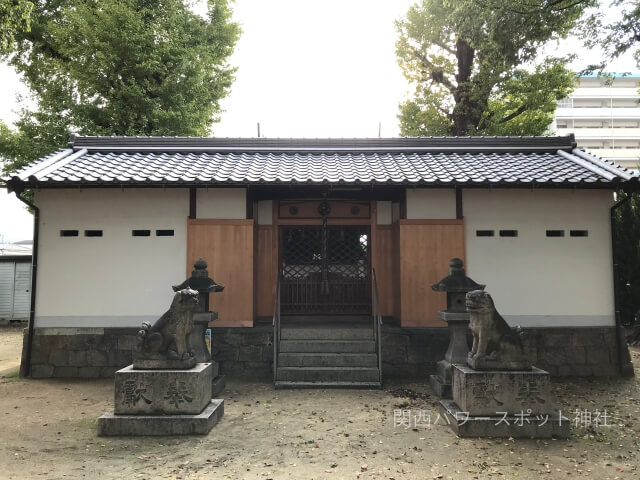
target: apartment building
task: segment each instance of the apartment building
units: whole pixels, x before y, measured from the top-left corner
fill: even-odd
[[[640,86],[640,71],[626,76],[615,74],[612,79],[600,78],[595,74],[580,77],[575,91],[568,97],[559,102],[555,115],[555,135],[574,134],[579,147],[595,155],[615,162],[622,166],[637,170],[640,163],[640,96],[638,90]]]

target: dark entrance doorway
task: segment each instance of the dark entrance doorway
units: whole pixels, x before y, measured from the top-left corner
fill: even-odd
[[[280,231],[280,306],[282,314],[297,315],[367,315],[371,313],[370,240],[370,230],[368,226],[325,226],[302,226],[282,227]]]

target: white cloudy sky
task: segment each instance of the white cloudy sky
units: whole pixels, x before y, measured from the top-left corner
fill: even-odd
[[[214,127],[214,135],[226,137],[255,137],[259,121],[262,135],[269,137],[377,137],[380,123],[383,137],[397,136],[399,132],[396,117],[398,105],[408,92],[408,87],[397,66],[394,49],[396,35],[393,21],[405,13],[413,0],[236,0],[233,17],[241,24],[243,32],[230,63],[239,68],[231,95],[221,103],[224,110],[219,124]],[[0,189],[0,241],[17,241],[31,236],[31,218],[23,210],[22,206]],[[15,95],[22,92],[19,80],[9,67],[0,65],[0,78],[3,90],[0,100],[0,118],[10,123],[15,119]],[[568,47],[579,52],[582,59],[575,67],[580,68],[593,53],[581,50],[579,44],[574,42]],[[616,71],[633,69],[633,65],[627,59],[611,67]]]

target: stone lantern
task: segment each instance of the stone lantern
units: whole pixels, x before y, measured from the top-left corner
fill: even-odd
[[[209,294],[212,292],[220,292],[224,290],[224,285],[217,284],[213,279],[209,278],[207,268],[208,264],[204,259],[200,258],[194,264],[194,269],[192,272],[192,276],[180,284],[181,285],[172,286],[173,291],[178,291],[188,287],[199,292],[199,302],[197,312],[202,313],[212,313],[216,316],[209,321],[213,321],[217,316],[217,312],[209,312]]]
[[[207,270],[208,264],[204,259],[200,258],[194,264],[194,269],[191,276],[179,285],[172,286],[173,291],[178,291],[188,287],[198,291],[199,295],[197,308],[193,318],[194,322],[194,326],[190,338],[191,345],[197,362],[208,363],[212,363],[213,367],[213,378],[212,393],[214,397],[223,390],[225,385],[225,376],[220,374],[219,364],[211,359],[211,355],[205,341],[205,332],[209,326],[209,324],[218,318],[218,313],[214,311],[209,311],[209,303],[210,293],[221,292],[225,289],[224,285],[217,284],[214,280],[210,278]]]
[[[465,299],[467,292],[474,290],[483,290],[486,285],[481,285],[466,276],[462,260],[454,257],[450,262],[449,275],[436,284],[432,285],[432,290],[446,292],[447,302],[447,309],[438,312],[439,318],[447,322],[450,336],[450,341],[444,359],[437,363],[437,375],[430,375],[430,384],[435,393],[442,398],[451,398],[451,392],[452,364],[466,364],[469,348],[467,339],[469,320],[469,315],[466,310]]]

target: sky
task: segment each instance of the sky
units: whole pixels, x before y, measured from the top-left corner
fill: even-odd
[[[397,120],[398,104],[409,94],[409,87],[396,63],[395,48],[396,35],[394,20],[403,16],[415,0],[237,0],[234,4],[234,18],[244,30],[229,63],[238,68],[231,94],[221,102],[222,110],[221,121],[212,128],[215,137],[255,137],[259,122],[261,137],[378,137],[394,137],[400,135]],[[16,241],[31,237],[31,217],[13,195],[0,188],[0,243]],[[27,94],[15,73],[5,65],[0,65],[0,81],[3,91],[0,100],[0,119],[11,124],[17,118],[15,94]],[[579,42],[572,41],[552,46],[551,50],[577,51],[581,59],[576,64],[576,68],[595,55],[581,48]],[[626,58],[612,66],[615,72],[633,69],[632,63]]]

